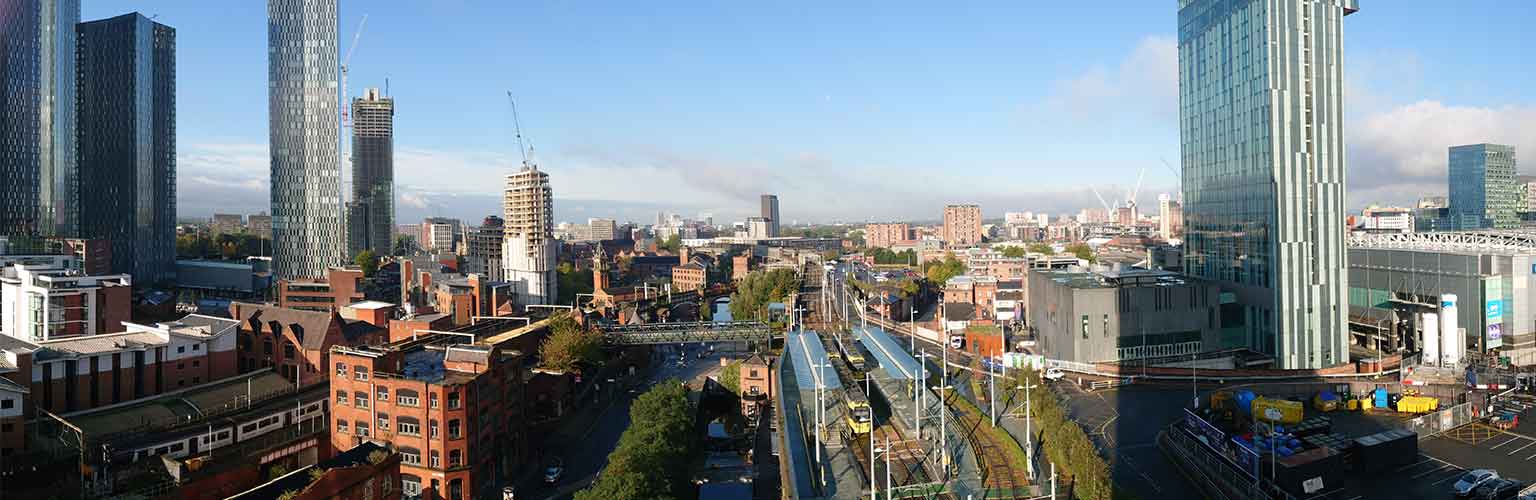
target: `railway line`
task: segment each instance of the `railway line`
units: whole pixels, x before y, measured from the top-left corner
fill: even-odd
[[[1001,442],[1002,438],[984,427],[990,425],[977,407],[966,402],[954,402],[951,398],[962,397],[951,392],[946,397],[946,404],[952,409],[963,434],[971,444],[979,466],[983,473],[983,486],[987,492],[987,498],[1013,498],[1014,492],[1022,492],[1030,483],[1027,472],[1027,465],[1021,459],[1008,451],[1018,444],[1010,442]]]

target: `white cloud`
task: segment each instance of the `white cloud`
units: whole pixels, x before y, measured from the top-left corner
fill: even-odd
[[[1081,121],[1101,121],[1107,117],[1117,118],[1130,113],[1150,114],[1153,118],[1175,118],[1177,110],[1178,70],[1178,56],[1177,41],[1171,37],[1154,35],[1145,37],[1113,69],[1100,65],[1092,66],[1077,76],[1056,82],[1052,91],[1043,102],[1044,111],[1064,114]]]
[[[1536,152],[1536,106],[1477,107],[1448,105],[1441,102],[1427,100],[1399,106],[1365,116],[1358,125],[1346,125],[1346,141],[1349,156],[1348,175],[1351,206],[1360,206],[1373,203],[1409,203],[1422,196],[1445,194],[1447,178],[1447,147],[1485,142],[1515,145],[1518,151]]]

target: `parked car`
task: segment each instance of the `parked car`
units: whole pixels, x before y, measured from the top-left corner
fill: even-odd
[[[559,458],[555,458],[546,467],[544,475],[544,482],[548,484],[554,484],[559,482],[563,475],[564,470],[563,465],[563,461]]]
[[[1500,478],[1487,481],[1473,490],[1473,497],[1479,500],[1515,500],[1522,489],[1526,486],[1524,482],[1511,479]]]
[[[1487,469],[1475,469],[1467,472],[1452,485],[1452,492],[1456,497],[1463,498],[1469,497],[1477,487],[1491,480],[1499,479],[1499,475],[1496,471]]]
[[[1055,381],[1059,380],[1065,377],[1065,373],[1059,368],[1048,368],[1045,372],[1044,377],[1046,380]]]

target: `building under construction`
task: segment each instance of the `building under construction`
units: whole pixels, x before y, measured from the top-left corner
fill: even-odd
[[[552,304],[557,296],[555,271],[558,243],[553,237],[553,209],[552,194],[547,175],[534,164],[526,162],[518,172],[507,175],[503,199],[504,219],[503,231],[504,243],[502,250],[504,279],[513,283],[519,305]]]

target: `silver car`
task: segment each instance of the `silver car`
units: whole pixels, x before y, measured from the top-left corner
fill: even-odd
[[[1469,497],[1477,487],[1489,481],[1500,478],[1496,471],[1487,469],[1477,469],[1469,471],[1461,477],[1453,484],[1452,489],[1453,494],[1457,497]]]

